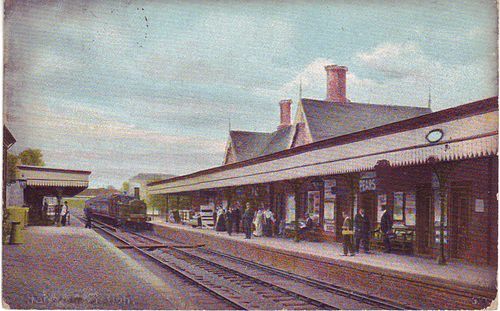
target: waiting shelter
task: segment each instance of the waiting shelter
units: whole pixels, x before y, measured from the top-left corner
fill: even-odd
[[[24,206],[29,206],[31,215],[37,215],[41,216],[42,212],[43,198],[49,196],[56,197],[59,205],[62,197],[71,197],[76,195],[84,190],[88,187],[90,171],[76,170],[44,167],[23,165],[18,165],[18,183],[22,191],[22,199]]]

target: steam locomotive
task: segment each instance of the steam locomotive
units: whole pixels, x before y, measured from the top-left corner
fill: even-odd
[[[122,194],[110,194],[96,197],[85,201],[86,211],[91,213],[92,217],[112,225],[130,227],[136,229],[143,229],[147,228],[147,221],[151,219],[146,215],[147,209],[146,204],[141,200]]]

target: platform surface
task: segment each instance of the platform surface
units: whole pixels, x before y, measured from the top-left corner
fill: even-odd
[[[92,230],[83,228],[82,224],[75,219],[69,227],[26,227],[26,245],[3,245],[3,299],[4,307],[19,309],[170,309],[174,307],[168,298],[168,286],[149,271],[139,266],[136,262]]]
[[[161,221],[152,221],[151,223],[155,225],[175,228],[218,237],[222,239],[230,239],[265,247],[307,255],[313,255],[325,258],[352,263],[359,263],[360,265],[389,270],[406,274],[419,275],[436,279],[440,279],[455,283],[464,286],[472,286],[492,290],[496,289],[497,271],[496,267],[487,267],[477,266],[460,262],[451,261],[445,266],[437,264],[435,259],[424,258],[415,256],[396,254],[389,254],[375,251],[370,254],[366,254],[361,252],[355,256],[342,256],[342,244],[329,242],[309,242],[305,241],[295,242],[291,239],[272,237],[252,237],[252,239],[244,239],[244,234],[240,233],[229,236],[226,232],[218,232],[214,230],[205,228],[193,228],[187,225],[168,223]]]

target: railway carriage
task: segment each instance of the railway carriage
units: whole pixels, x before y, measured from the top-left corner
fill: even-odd
[[[112,194],[110,195],[100,196],[90,199],[85,202],[86,206],[95,218],[112,225],[131,227],[137,229],[142,229],[147,227],[147,221],[150,220],[146,214],[147,210],[146,205],[143,201],[123,194]]]

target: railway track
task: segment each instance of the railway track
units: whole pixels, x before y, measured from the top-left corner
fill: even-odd
[[[298,309],[302,310],[311,309],[401,309],[406,307],[394,304],[375,298],[344,290],[302,278],[298,276],[268,267],[241,260],[199,248],[178,248],[179,244],[175,241],[166,243],[153,237],[133,232],[117,233],[114,227],[104,224],[99,224],[101,230],[107,234],[113,236],[124,245],[128,245],[177,274],[188,279],[199,287],[228,303],[233,309]],[[148,244],[156,246],[147,248]]]
[[[413,309],[412,307],[385,300],[369,295],[350,290],[327,283],[299,276],[295,274],[243,259],[204,248],[194,248],[192,249],[177,250],[185,254],[202,259],[208,262],[212,265],[223,266],[224,268],[233,270],[237,272],[242,271],[246,274],[255,278],[259,281],[264,281],[296,293],[306,293],[309,298],[315,299],[325,304],[334,305],[339,309],[388,309],[392,310],[407,309]],[[155,237],[142,235],[137,233],[132,233],[141,237],[146,237],[157,243],[163,242]]]
[[[146,244],[151,244],[151,240],[144,238],[142,239],[134,238],[127,232],[120,231],[116,228],[110,225],[97,221],[93,220],[92,223],[93,228],[98,230],[106,235],[117,247],[126,246],[132,251],[134,251],[145,259],[150,261],[155,267],[159,267],[161,273],[171,281],[175,282],[175,287],[181,292],[188,296],[191,302],[187,303],[179,303],[182,305],[187,305],[186,309],[224,310],[242,310],[241,306],[236,304],[208,288],[200,284],[195,280],[192,279],[180,270],[174,269],[158,258],[151,254],[143,248]],[[75,216],[83,222],[82,216]]]

